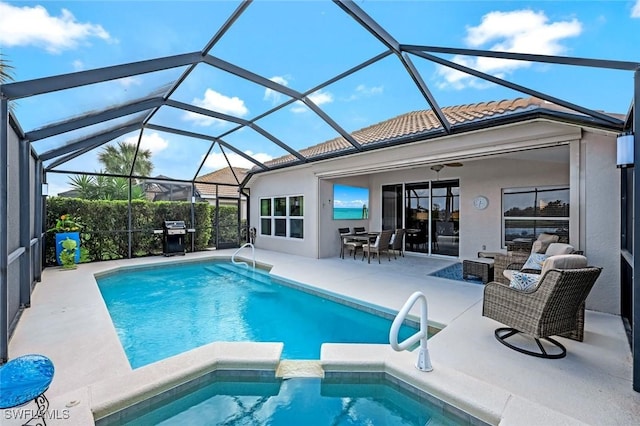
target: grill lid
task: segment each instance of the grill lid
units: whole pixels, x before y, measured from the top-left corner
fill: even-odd
[[[184,221],[170,220],[165,220],[163,223],[163,228],[166,229],[184,229],[187,227],[186,226]]]

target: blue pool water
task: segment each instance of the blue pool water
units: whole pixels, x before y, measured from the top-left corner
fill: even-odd
[[[99,287],[131,366],[136,368],[215,341],[229,341],[284,342],[283,359],[319,359],[321,344],[326,342],[337,343],[387,343],[391,320],[277,283],[266,272],[249,270],[227,263],[215,262],[165,266],[120,272],[98,278]],[[400,337],[401,341],[416,332],[414,328],[403,326]]]
[[[141,425],[279,425],[285,426],[296,425],[413,425],[448,426],[469,424],[468,417],[456,417],[450,413],[445,414],[443,408],[383,380],[379,381],[351,383],[328,383],[324,380],[311,378],[297,378],[282,381],[275,379],[256,381],[217,381],[184,391],[178,391],[155,400],[146,408],[138,410],[134,407],[121,415],[117,423],[128,426]],[[114,424],[108,421],[98,421],[98,425]]]

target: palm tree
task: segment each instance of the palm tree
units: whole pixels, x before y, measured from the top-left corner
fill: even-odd
[[[153,164],[151,161],[152,152],[147,149],[139,149],[137,155],[135,154],[137,145],[121,141],[119,141],[116,146],[110,145],[105,147],[99,154],[98,158],[105,168],[105,172],[114,174],[129,175],[134,158],[135,156],[135,165],[133,170],[133,174],[139,176],[149,176],[153,169]]]
[[[96,176],[81,175],[77,175],[70,178],[70,186],[78,192],[79,198],[95,200],[127,200],[129,195],[129,189],[128,188],[129,182],[128,178],[118,177],[112,177],[100,175]],[[140,185],[134,185],[132,188],[131,199],[144,199],[144,192]]]
[[[4,84],[8,82],[13,80],[12,70],[15,68],[8,64],[8,60],[4,59],[4,55],[0,52],[0,84]],[[8,106],[9,111],[14,111],[14,103],[10,102]]]
[[[88,199],[100,199],[99,189],[93,176],[83,175],[77,175],[70,178],[70,182],[69,184],[73,189],[77,191],[79,198]]]
[[[13,67],[7,63],[9,62],[5,59],[4,60],[4,55],[0,52],[0,84],[3,84],[13,80],[13,76],[12,73]]]

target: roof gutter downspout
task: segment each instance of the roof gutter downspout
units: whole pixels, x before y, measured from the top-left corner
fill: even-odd
[[[245,188],[253,174],[254,173],[248,172],[240,184],[238,190],[241,196],[245,196],[247,201],[246,204],[247,221],[246,228],[246,233],[248,241],[247,242],[254,242],[250,240],[250,235],[249,231],[251,227],[251,206],[250,208],[251,202],[251,198],[249,193],[245,192]]]

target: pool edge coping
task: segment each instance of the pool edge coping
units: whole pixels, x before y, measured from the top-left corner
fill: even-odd
[[[428,400],[455,414],[463,413],[469,416],[469,425],[526,425],[538,418],[554,419],[568,425],[582,423],[573,418],[515,395],[507,391],[434,362],[434,370],[428,373],[417,370],[414,365],[415,352],[394,352],[388,345],[376,344],[324,344],[320,361],[326,375],[353,378],[374,373],[384,373],[387,380],[408,390],[413,387],[422,394],[426,394]],[[216,371],[258,372],[274,376],[279,361],[282,343],[215,342],[164,360],[62,395],[52,401],[52,406],[64,406],[72,402],[79,402],[72,407],[69,419],[65,420],[65,425],[87,425],[90,418],[92,423],[104,419],[177,387],[202,378]]]

